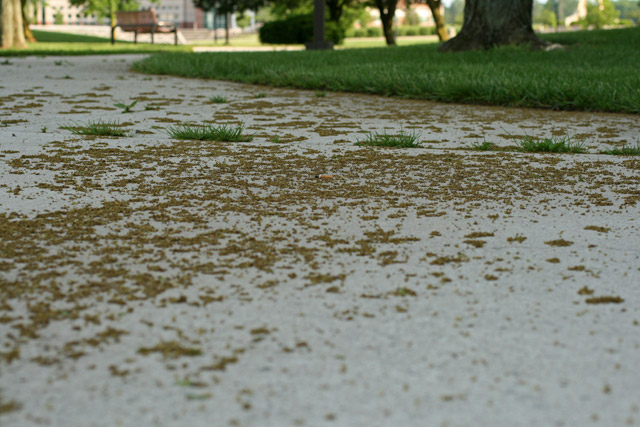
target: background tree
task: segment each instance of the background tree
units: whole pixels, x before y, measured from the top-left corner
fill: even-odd
[[[354,4],[354,0],[326,0],[326,6],[328,14],[328,20],[337,23],[335,24],[340,24],[341,19],[343,15],[344,9]]]
[[[355,0],[325,0],[327,18],[326,22],[333,22],[339,30],[343,32],[352,26],[354,22],[360,18],[365,7],[365,3]],[[312,15],[314,11],[313,0],[273,0],[270,9],[271,14],[279,19],[285,19],[297,15]]]
[[[529,44],[534,47],[543,47],[548,44],[536,36],[532,28],[532,14],[533,0],[466,0],[465,5],[463,27],[458,35],[441,45],[440,52],[486,49],[505,44]]]
[[[427,4],[430,9],[435,23],[436,31],[440,41],[447,41],[449,37],[446,27],[444,19],[441,12],[442,8],[442,0],[426,0]]]
[[[558,20],[557,9],[552,3],[552,1],[549,1],[545,4],[540,3],[536,0],[533,5],[533,24],[556,29],[558,25]]]
[[[36,0],[21,0],[22,14],[23,27],[26,40],[30,42],[36,42],[35,38],[29,27],[32,22],[31,19],[33,19],[26,14],[30,10],[34,11],[34,19],[37,12],[37,5]]]
[[[447,25],[454,26],[462,26],[464,18],[464,0],[453,0],[445,10],[445,21]]]
[[[24,32],[24,28],[22,18],[22,6],[20,0],[0,0],[0,48],[26,48],[27,46]]]
[[[393,19],[394,21],[398,0],[373,0],[373,3],[379,11],[383,32],[387,45],[391,46],[396,44],[395,35],[393,29]]]
[[[628,21],[635,24],[640,24],[640,1],[634,0],[617,0],[614,4],[615,8],[620,11],[620,19]]]
[[[548,13],[553,12],[555,15],[558,25],[563,26],[564,24],[564,18],[569,16],[575,13],[578,6],[578,0],[549,0],[543,4],[538,0],[534,4],[534,16],[538,10],[544,10],[548,17]]]
[[[598,3],[589,3],[587,6],[587,17],[579,21],[578,24],[586,27],[602,28],[608,25],[613,25],[619,21],[620,11],[615,8],[611,0],[603,0],[601,5]]]

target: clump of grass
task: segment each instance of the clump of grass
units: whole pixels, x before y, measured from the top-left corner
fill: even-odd
[[[275,136],[270,139],[270,142],[275,143],[283,143],[286,142],[279,138],[279,136]]]
[[[209,101],[212,103],[227,103],[228,101],[226,97],[220,95],[216,95],[214,96],[209,98]]]
[[[521,150],[528,152],[542,152],[565,153],[584,153],[588,151],[582,142],[572,142],[569,136],[559,137],[555,137],[545,138],[541,140],[537,140],[530,136],[527,136],[520,141],[517,141],[517,144]]]
[[[625,145],[621,148],[617,148],[610,150],[601,151],[602,154],[615,155],[638,156],[640,156],[640,143],[637,143],[635,147],[631,146],[627,146]]]
[[[319,91],[315,93],[315,96],[318,97],[326,97],[327,94],[326,91]]]
[[[260,92],[256,94],[255,94],[254,98],[264,98],[268,95],[264,92]]]
[[[166,128],[170,137],[183,140],[197,140],[208,141],[231,142],[248,142],[253,140],[253,135],[243,135],[244,126],[233,127],[225,125],[214,126],[210,125],[199,126],[183,125]]]
[[[420,135],[413,133],[406,133],[402,131],[398,134],[387,134],[385,131],[381,133],[369,133],[364,140],[358,140],[355,145],[362,146],[377,146],[386,147],[409,148],[415,148],[419,147],[419,142],[418,142]]]
[[[494,149],[495,145],[492,143],[485,140],[485,141],[481,143],[477,143],[472,145],[472,149],[480,151],[489,151]]]
[[[116,122],[104,122],[100,120],[95,121],[90,121],[85,125],[79,125],[75,124],[62,126],[59,128],[71,131],[73,134],[80,135],[107,136],[119,137],[128,135],[122,128],[122,125]]]

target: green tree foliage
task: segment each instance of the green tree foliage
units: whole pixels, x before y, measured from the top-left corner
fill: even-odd
[[[344,38],[344,34],[348,28],[352,27],[355,21],[361,17],[365,7],[364,3],[356,0],[326,0],[326,15],[327,23],[331,23],[341,35],[339,39]],[[274,21],[270,18],[276,17],[276,20],[284,20],[294,16],[307,15],[312,15],[314,9],[313,0],[273,0],[269,8],[269,12],[263,22]]]
[[[551,5],[548,5],[550,2],[543,4],[536,1],[533,7],[533,24],[548,27],[556,28],[558,24],[557,8],[555,8]]]
[[[247,10],[256,10],[264,4],[264,0],[194,0],[194,5],[199,8],[206,11],[214,10],[219,14],[224,14],[241,13]]]
[[[56,10],[56,11],[53,16],[55,25],[63,25],[64,23],[64,16],[61,12],[60,10]]]
[[[636,25],[640,24],[640,1],[634,0],[618,0],[614,2],[614,6],[620,13],[620,19],[630,21]]]
[[[445,21],[447,25],[456,26],[461,26],[463,22],[464,18],[464,0],[453,0],[450,4],[445,10]]]
[[[573,14],[574,14],[577,9],[579,0],[549,0],[545,3],[538,1],[534,2],[534,16],[537,9],[541,9],[545,11],[552,12],[554,13],[557,19],[558,25],[562,25],[564,18]]]
[[[343,31],[352,26],[357,19],[364,8],[364,4],[357,0],[325,0],[327,17],[328,22],[333,22],[340,27]],[[291,16],[309,14],[313,13],[313,0],[273,0],[273,5],[272,9],[274,14],[279,15],[281,19]]]
[[[579,24],[585,27],[601,28],[607,25],[611,25],[615,24],[619,21],[620,13],[614,6],[611,0],[603,0],[603,8],[601,11],[599,3],[589,3],[587,6],[587,17],[579,21]]]
[[[416,26],[420,24],[420,18],[416,11],[412,9],[408,8],[409,9],[405,9],[405,16],[402,22],[402,25],[409,26]]]
[[[280,44],[303,44],[312,41],[313,37],[313,18],[312,14],[307,14],[303,15],[296,15],[290,16],[284,19],[266,23],[260,28],[259,35],[261,43]],[[337,44],[342,43],[344,37],[344,33],[335,22],[328,21],[325,25],[326,39]]]
[[[239,27],[243,29],[247,27],[251,24],[251,18],[242,12],[240,15],[236,17],[236,23]]]

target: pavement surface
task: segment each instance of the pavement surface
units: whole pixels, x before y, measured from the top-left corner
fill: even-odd
[[[444,104],[361,95],[290,90],[193,79],[141,75],[128,71],[133,56],[10,59],[0,68],[0,426],[611,426],[640,424],[640,161],[638,157],[605,155],[599,151],[638,143],[640,116],[566,112]],[[169,132],[184,125],[241,126],[252,142],[217,142],[174,139]],[[527,135],[541,138],[568,135],[588,148],[587,154],[532,154],[515,151],[515,141]],[[372,132],[417,134],[422,147],[411,149],[355,146]],[[90,125],[124,131],[125,136],[89,136],[76,134]],[[471,149],[485,142],[494,143],[492,152]],[[132,105],[129,114],[113,104]]]

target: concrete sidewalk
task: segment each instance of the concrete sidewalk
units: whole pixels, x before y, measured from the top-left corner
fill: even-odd
[[[530,426],[637,425],[640,420],[640,229],[640,159],[597,154],[603,149],[638,143],[639,116],[596,113],[577,113],[443,104],[360,95],[289,90],[212,81],[135,74],[128,70],[133,56],[10,59],[0,69],[0,409],[1,426],[290,426]],[[590,154],[568,155],[470,150],[471,145],[487,141],[506,148],[522,135],[568,135],[587,144]],[[186,124],[243,125],[252,143],[181,141],[168,137],[169,128]],[[370,132],[418,132],[423,148],[389,149],[354,146]],[[81,136],[69,131],[99,122],[127,131],[124,137]],[[131,114],[113,105],[134,103]],[[212,96],[226,97],[227,103],[210,103]]]

